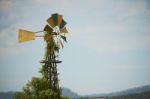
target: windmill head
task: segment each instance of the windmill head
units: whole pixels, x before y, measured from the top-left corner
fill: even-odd
[[[60,15],[56,13],[54,14],[52,14],[50,18],[47,19],[47,23],[48,23],[44,28],[44,30],[40,31],[39,32],[45,32],[48,34],[46,35],[36,35],[36,33],[39,33],[37,32],[34,32],[22,29],[19,29],[18,42],[20,43],[28,41],[35,40],[36,37],[44,37],[44,39],[46,39],[50,38],[54,35],[58,36],[57,35],[63,36],[61,35],[67,33],[68,33],[68,32],[65,26],[67,24],[64,20],[62,16],[63,15]]]

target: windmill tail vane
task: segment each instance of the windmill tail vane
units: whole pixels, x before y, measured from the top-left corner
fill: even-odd
[[[35,40],[36,37],[44,37],[41,35],[35,35],[40,32],[35,32],[22,29],[19,29],[18,42],[20,43],[32,40]],[[42,30],[41,32],[43,32]]]

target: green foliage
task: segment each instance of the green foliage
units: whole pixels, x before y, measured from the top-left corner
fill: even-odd
[[[61,96],[61,99],[71,99],[69,97]]]
[[[39,78],[41,77],[37,78],[39,77],[33,77],[32,80],[27,83],[25,87],[23,87],[23,92],[16,92],[13,98],[16,99],[59,99],[57,93],[48,88],[48,81],[43,77]],[[70,98],[66,97],[61,96],[60,99],[68,99]]]
[[[26,84],[27,85],[23,87],[23,91],[21,92],[16,92],[14,95],[13,99],[69,99],[68,97],[64,97],[62,96],[59,98],[58,97],[58,93],[57,93],[50,89],[48,83],[47,79],[43,76],[42,77],[33,77],[31,81],[27,81],[29,82]],[[43,70],[41,69],[40,71],[42,74],[43,75]]]
[[[28,96],[30,95],[28,95],[23,92],[16,92],[13,97],[13,99],[32,99]]]
[[[33,93],[31,94],[37,96],[38,95],[40,91],[45,90],[49,89],[48,88],[48,81],[43,77],[41,78],[33,77],[31,81],[30,80],[24,88],[23,87],[24,92],[28,93],[26,94],[30,94]]]

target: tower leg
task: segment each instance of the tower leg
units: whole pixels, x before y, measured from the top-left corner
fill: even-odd
[[[44,74],[46,79],[48,80],[49,88],[54,91],[57,95],[56,98],[59,99],[60,99],[61,94],[61,90],[59,86],[58,74],[57,69],[57,65],[58,61],[56,59],[55,53],[54,53],[52,54],[51,54],[48,56],[47,61],[44,62],[44,69],[45,73]]]

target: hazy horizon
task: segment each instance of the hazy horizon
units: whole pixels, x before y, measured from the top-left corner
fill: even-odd
[[[41,66],[40,62],[43,58],[45,50],[45,43],[42,38],[38,38],[35,40],[28,42],[19,44],[17,39],[18,35],[18,29],[22,28],[27,30],[36,31],[43,30],[44,26],[47,24],[46,21],[53,13],[57,13],[62,14],[67,23],[66,27],[68,28],[69,32],[67,36],[68,42],[64,45],[64,49],[60,49],[60,55],[59,60],[64,61],[60,64],[58,64],[59,77],[60,81],[60,86],[68,88],[82,95],[98,93],[105,93],[114,92],[130,88],[146,85],[150,85],[150,39],[150,0],[0,0],[0,69],[0,91],[10,91],[21,90],[24,85],[34,76],[41,76],[38,72]]]

